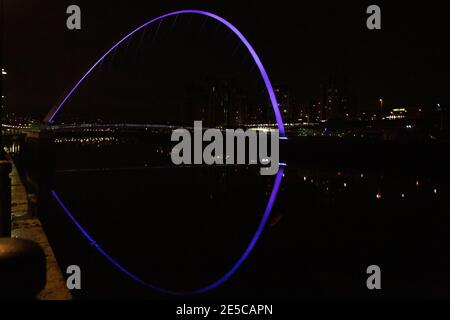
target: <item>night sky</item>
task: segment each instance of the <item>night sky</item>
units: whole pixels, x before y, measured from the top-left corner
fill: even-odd
[[[402,1],[376,2],[382,9],[382,30],[369,31],[366,27],[366,8],[373,2],[350,3],[346,1],[278,1],[264,2],[252,0],[230,1],[125,1],[3,0],[5,9],[3,64],[8,73],[5,91],[8,111],[43,118],[58,100],[104,52],[128,32],[152,18],[175,9],[205,9],[220,15],[234,24],[249,40],[260,56],[274,84],[288,85],[299,103],[307,103],[318,95],[320,85],[332,77],[357,99],[359,110],[375,108],[380,97],[384,98],[386,106],[430,106],[437,103],[450,104],[450,54],[448,12],[444,3]],[[130,42],[129,48],[119,51],[113,62],[106,62],[98,73],[83,86],[72,102],[74,113],[83,108],[74,105],[82,105],[91,110],[95,107],[99,117],[129,114],[131,105],[141,110],[149,110],[148,105],[161,105],[153,115],[175,113],[179,111],[175,106],[182,95],[182,88],[206,76],[237,77],[256,93],[262,83],[245,51],[225,29],[201,17],[191,18],[182,17],[173,24],[173,20],[164,21],[157,35],[155,25],[143,39],[137,36]],[[70,31],[66,29],[66,7],[71,4],[78,4],[82,11],[82,31]]]

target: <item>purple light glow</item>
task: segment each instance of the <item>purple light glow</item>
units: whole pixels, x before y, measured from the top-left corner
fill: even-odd
[[[251,253],[262,233],[267,222],[276,199],[283,176],[283,166],[281,166],[276,176],[269,200],[261,220],[255,233],[249,244],[242,255],[227,273],[213,283],[199,289],[191,291],[175,291],[162,288],[149,284],[136,275],[129,271],[107,253],[102,248],[78,222],[53,189],[51,193],[61,207],[79,230],[90,243],[108,260],[121,271],[135,281],[150,289],[165,295],[184,296],[195,295],[204,293],[216,288],[228,280],[238,269]]]
[[[127,35],[113,46],[86,72],[56,108],[52,108],[45,118],[45,123],[53,123],[54,118],[70,97],[75,92],[79,86],[98,64],[116,48],[135,33],[155,22],[174,15],[183,14],[197,14],[207,16],[220,22],[234,32],[245,46],[251,55],[259,70],[268,92],[275,116],[278,126],[280,137],[286,136],[281,114],[278,107],[278,103],[271,83],[267,73],[259,57],[251,45],[238,29],[229,22],[221,17],[209,12],[197,10],[182,10],[169,13],[158,17],[147,22]]]

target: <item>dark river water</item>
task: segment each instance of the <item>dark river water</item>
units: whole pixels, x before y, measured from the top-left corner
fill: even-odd
[[[79,265],[82,271],[82,289],[72,292],[75,298],[84,299],[103,298],[138,298],[167,299],[171,298],[137,282],[136,277],[150,285],[175,291],[192,291],[213,283],[229,272],[246,251],[260,224],[273,188],[275,176],[260,176],[258,168],[242,166],[223,166],[175,167],[168,162],[168,149],[155,142],[120,138],[70,138],[66,136],[45,147],[29,142],[14,146],[15,158],[30,191],[39,194],[39,214],[63,272],[70,265]],[[293,161],[286,164],[276,200],[270,216],[251,253],[227,281],[214,289],[196,296],[202,299],[251,298],[284,299],[327,298],[369,298],[450,297],[450,187],[448,174],[399,169],[383,170],[353,166],[314,165]],[[368,291],[366,268],[371,265],[379,265],[382,272],[382,291]],[[55,192],[73,218],[57,202],[51,191]]]

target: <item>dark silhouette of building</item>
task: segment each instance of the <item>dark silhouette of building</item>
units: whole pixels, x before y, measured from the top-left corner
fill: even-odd
[[[341,86],[339,86],[335,80],[330,80],[325,83],[320,85],[319,94],[317,98],[311,101],[308,110],[308,120],[313,122],[328,121],[342,121],[355,119],[357,115],[355,100],[350,98],[348,92]]]
[[[204,120],[204,113],[208,105],[208,101],[207,97],[208,95],[207,90],[203,84],[191,84],[185,87],[185,92],[184,103],[181,105],[179,117],[182,124],[187,126],[191,126],[195,120]]]
[[[277,100],[279,109],[285,122],[289,122],[294,120],[294,117],[290,98],[290,94],[288,86],[284,85],[280,86],[275,86],[274,90]]]

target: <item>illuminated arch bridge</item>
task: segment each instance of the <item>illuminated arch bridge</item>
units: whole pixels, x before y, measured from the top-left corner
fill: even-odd
[[[238,259],[224,275],[212,283],[201,288],[190,291],[176,291],[163,288],[147,283],[135,274],[125,268],[117,261],[106,252],[102,248],[94,239],[78,222],[63,202],[60,196],[53,189],[51,193],[60,206],[80,231],[91,244],[109,261],[125,274],[137,282],[153,290],[162,294],[173,295],[194,295],[207,292],[219,286],[229,279],[237,270],[247,258],[253,249],[261,234],[266,224],[275,201],[281,182],[283,175],[283,168],[280,167],[274,181],[274,185],[264,212],[257,228],[250,242]],[[226,20],[219,16],[209,12],[197,10],[182,10],[164,14],[145,23],[128,34],[114,45],[94,63],[75,85],[63,99],[60,103],[50,110],[44,120],[45,123],[52,124],[56,116],[80,85],[97,66],[115,49],[134,34],[151,24],[155,22],[160,21],[168,17],[183,14],[192,14],[206,16],[220,22],[233,32],[245,46],[252,57],[258,68],[267,90],[276,120],[279,132],[281,138],[285,138],[285,130],[274,90],[267,73],[259,57],[249,42],[236,27]]]

